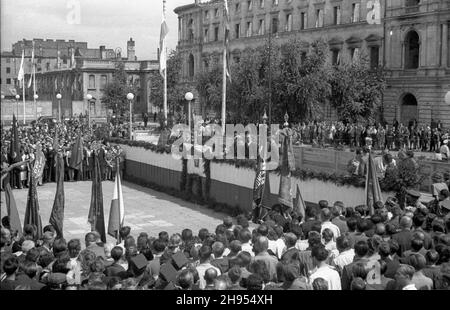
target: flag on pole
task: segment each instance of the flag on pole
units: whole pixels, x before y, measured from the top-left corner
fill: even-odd
[[[57,55],[57,68],[59,69],[61,65],[61,62],[60,55],[61,54],[60,51],[58,46]]]
[[[376,175],[376,169],[371,150],[369,152],[368,167],[367,171],[366,180],[366,186],[365,190],[366,198],[366,204],[369,208],[370,214],[373,215],[374,213],[374,206],[375,202],[383,200],[381,190],[378,179]]]
[[[7,182],[5,186],[5,195],[7,211],[10,223],[10,226],[12,230],[17,230],[19,235],[22,235],[22,228],[20,219],[15,200],[12,191],[11,186],[9,182]]]
[[[34,57],[35,59],[34,50],[34,40],[33,42],[33,46],[31,60],[32,70],[32,74],[30,74],[30,78],[28,83],[27,88],[30,88],[32,84],[32,81],[34,77]]]
[[[280,136],[282,140],[281,144],[282,150],[280,162],[280,171],[281,175],[280,180],[279,196],[278,199],[279,203],[287,207],[292,211],[293,207],[292,195],[291,190],[291,171],[295,169],[295,163],[292,159],[293,152],[290,129],[285,127],[281,132]]]
[[[104,218],[103,202],[102,185],[102,178],[98,156],[94,149],[93,156],[93,167],[91,201],[88,218],[88,220],[91,225],[91,230],[96,231],[100,234],[102,242],[106,243],[105,225]]]
[[[302,197],[298,184],[297,183],[296,190],[296,196],[293,200],[293,212],[299,215],[302,215],[302,218],[305,219],[305,215],[306,205]]]
[[[120,242],[120,237],[118,233],[121,227],[123,227],[124,221],[124,206],[121,181],[120,176],[119,162],[117,165],[115,181],[113,196],[111,203],[110,214],[109,219],[108,230],[108,234],[115,238]]]
[[[24,225],[30,224],[35,226],[37,234],[36,236],[39,240],[42,236],[42,223],[39,210],[39,205],[37,193],[37,181],[33,173],[31,173],[30,180],[26,209],[25,216]]]
[[[71,48],[71,67],[74,68],[76,67],[75,52],[74,48]]]
[[[266,163],[263,159],[259,158],[259,161],[255,178],[253,190],[253,206],[252,210],[253,214],[253,222],[258,223],[264,219],[268,212],[271,208],[271,202],[270,195],[271,195],[269,175],[266,170]]]
[[[159,49],[160,55],[160,73],[163,78],[165,77],[167,66],[166,44],[166,37],[169,31],[166,21],[165,16],[165,8],[166,0],[163,0],[163,11],[161,27],[160,36],[160,51]]]
[[[50,224],[54,227],[57,234],[58,238],[63,238],[63,230],[64,208],[65,203],[64,184],[64,162],[62,154],[59,151],[56,156],[56,179],[57,185],[55,197],[52,210],[49,221]]]
[[[24,49],[22,52],[22,55],[20,67],[18,75],[18,79],[19,83],[24,83]],[[25,84],[21,84],[19,85],[23,85]]]

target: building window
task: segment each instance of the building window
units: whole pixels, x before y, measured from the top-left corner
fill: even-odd
[[[416,31],[410,31],[407,35],[405,41],[405,69],[417,69],[419,66],[419,60],[420,50],[419,37]]]
[[[247,2],[248,6],[248,11],[251,11],[252,10],[253,2],[252,0],[248,0]]]
[[[95,89],[95,75],[89,75],[89,89]]]
[[[208,38],[209,40],[209,33],[208,29],[204,29],[204,41],[205,43],[209,41]]]
[[[259,6],[262,10],[263,9],[265,4],[265,0],[259,0]]]
[[[359,22],[360,18],[360,3],[353,3],[352,6],[352,22]]]
[[[107,76],[105,75],[101,75],[100,80],[100,85],[101,89],[105,89],[107,84]]]
[[[9,85],[11,85],[11,78],[7,78],[6,80],[6,84]]]
[[[379,65],[379,48],[378,46],[374,46],[370,48],[370,67],[373,69],[378,67]]]
[[[278,32],[278,18],[273,18],[272,21],[272,34],[274,34]]]
[[[240,9],[240,3],[236,3],[235,6],[235,12],[238,12]]]
[[[189,33],[188,40],[189,42],[193,42],[194,40],[194,34],[192,29],[189,29]]]
[[[215,27],[214,30],[214,41],[218,41],[219,39],[219,27]]]
[[[350,57],[352,62],[356,62],[359,58],[359,48],[350,48]]]
[[[209,11],[204,11],[204,18],[206,21],[209,17]]]
[[[333,21],[334,25],[339,25],[340,23],[341,17],[341,13],[340,6],[335,6],[333,9]]]
[[[293,29],[293,23],[292,25],[293,20],[292,18],[292,14],[287,14],[286,17],[286,31],[292,31]]]
[[[67,56],[65,55],[63,55],[63,64],[67,64]]]
[[[235,37],[236,39],[240,38],[240,24],[235,24]]]
[[[316,12],[316,25],[315,23],[316,28],[321,27],[323,27],[323,9],[317,9]]]
[[[260,19],[259,22],[258,31],[258,35],[264,35],[265,33],[265,21],[264,19]]]
[[[194,57],[191,53],[189,56],[188,65],[188,76],[191,78],[193,78],[195,74],[195,68]]]
[[[405,6],[409,7],[410,6],[418,6],[420,4],[420,0],[406,0],[405,2]]]
[[[214,12],[215,17],[219,17],[219,9],[216,8]]]
[[[332,50],[332,65],[339,65],[340,63],[340,51],[336,49],[334,50]]]
[[[251,37],[253,32],[252,22],[250,21],[251,22],[247,22],[247,30],[246,35],[247,37]]]
[[[6,73],[9,74],[11,73],[11,68],[9,67],[6,68]]]
[[[307,28],[307,17],[305,12],[301,12],[300,20],[301,26],[300,24],[300,29],[303,30]]]

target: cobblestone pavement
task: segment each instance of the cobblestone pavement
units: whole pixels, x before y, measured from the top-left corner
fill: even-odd
[[[187,202],[159,192],[127,182],[123,182],[123,192],[125,208],[125,225],[131,226],[131,234],[136,238],[140,232],[146,232],[151,236],[156,236],[161,231],[166,231],[170,234],[180,232],[183,228],[190,228],[196,235],[201,227],[214,232],[216,226],[221,223],[225,215],[195,204]],[[90,230],[90,225],[87,220],[90,203],[92,182],[65,182],[65,202],[64,235],[65,239],[80,238],[83,242],[85,233]],[[56,183],[49,183],[38,187],[38,194],[42,224],[47,226],[53,204],[56,188]],[[110,206],[113,193],[114,182],[104,181],[102,185],[106,232],[108,223]],[[28,189],[17,190],[13,191],[22,224],[24,219]],[[6,216],[5,194],[1,191],[1,216]],[[112,237],[107,236],[107,242],[116,242]]]

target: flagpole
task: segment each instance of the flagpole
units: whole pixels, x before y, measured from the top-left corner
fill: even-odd
[[[226,58],[227,53],[226,48],[224,48],[223,53],[223,74],[222,93],[222,110],[221,114],[222,120],[222,129],[225,136],[226,120],[226,77],[227,63],[226,65],[227,59]]]
[[[168,122],[168,114],[167,97],[167,66],[164,71],[164,110],[165,126],[167,126]],[[165,58],[167,55],[166,50],[162,52],[165,54]]]
[[[34,40],[33,43],[33,63],[32,61],[33,69],[33,96],[35,112],[35,118],[37,121],[37,111],[36,94],[36,82],[35,78],[36,68],[34,57],[35,56],[34,45]]]
[[[26,122],[26,112],[25,95],[25,78],[24,76],[22,84],[23,96],[23,123],[25,126]]]
[[[162,51],[161,52],[164,56],[164,63],[165,61],[164,68],[164,127],[167,127],[168,119],[168,115],[167,117],[168,112],[167,103],[167,54],[166,41],[166,37],[167,33],[165,34],[164,35],[163,42],[163,46],[161,46]],[[165,25],[166,19],[166,0],[163,0],[163,22]],[[166,26],[166,30],[167,32],[167,28]]]

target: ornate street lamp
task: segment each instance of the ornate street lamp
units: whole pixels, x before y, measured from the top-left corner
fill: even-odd
[[[16,101],[16,110],[17,108],[16,114],[18,118],[19,111],[19,107],[18,100],[20,99],[20,95],[17,94],[15,97]]]
[[[128,93],[127,96],[128,102],[129,100],[130,115],[129,132],[130,136],[130,140],[132,140],[132,102],[134,98],[134,94],[132,93]]]
[[[91,102],[92,98],[93,98],[91,94],[87,94],[86,97],[88,105],[88,126],[91,131]]]
[[[37,94],[34,94],[33,96],[34,100],[35,116],[36,122],[37,120],[37,101],[39,97]]]
[[[62,96],[59,92],[56,96],[56,97],[58,101],[58,109],[59,121],[61,124],[61,102]]]
[[[187,100],[188,104],[188,124],[191,131],[192,120],[191,119],[191,102],[194,98],[194,96],[191,92],[187,92],[185,95],[185,99]]]

